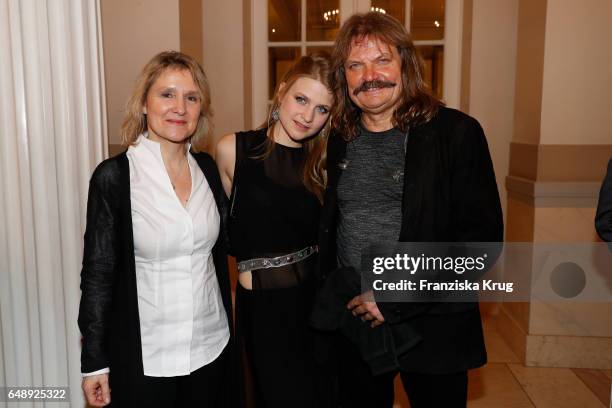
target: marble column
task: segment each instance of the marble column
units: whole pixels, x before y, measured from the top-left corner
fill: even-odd
[[[606,0],[594,0],[587,4],[569,1],[519,0],[514,129],[513,141],[510,146],[509,175],[505,183],[508,191],[506,241],[520,242],[573,244],[598,243],[594,227],[594,218],[599,190],[612,150],[612,140],[609,123],[612,88],[612,50],[609,45],[612,32],[612,3]],[[552,305],[535,302],[525,303],[505,303],[501,309],[499,330],[527,365],[608,369],[612,368],[612,304],[608,302],[567,302]]]

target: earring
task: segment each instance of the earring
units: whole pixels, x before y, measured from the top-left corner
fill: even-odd
[[[277,109],[273,111],[271,115],[272,118],[275,122],[279,120],[279,114],[278,109]]]

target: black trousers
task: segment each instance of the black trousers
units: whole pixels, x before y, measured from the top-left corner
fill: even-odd
[[[346,408],[371,407],[392,408],[394,399],[394,379],[398,372],[392,372],[375,376],[371,372],[370,368],[362,359],[356,346],[341,334],[337,334],[334,346],[338,360],[338,388],[341,407]],[[467,371],[450,374],[425,374],[400,372],[401,380],[410,402],[412,408],[465,408],[467,400]]]
[[[219,357],[212,362],[185,376],[169,377],[152,377],[143,375],[132,379],[130,384],[118,384],[113,382],[112,371],[110,375],[111,399],[110,407],[126,407],[177,408],[181,407],[199,408],[218,407],[223,408],[228,406],[227,380],[230,360],[229,355],[229,344]]]

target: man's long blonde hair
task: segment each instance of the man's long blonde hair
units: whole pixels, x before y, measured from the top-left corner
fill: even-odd
[[[345,64],[354,41],[360,41],[367,37],[377,39],[391,47],[396,47],[398,53],[401,60],[401,69],[402,91],[399,103],[393,115],[393,123],[401,132],[406,132],[409,127],[428,122],[433,118],[443,103],[433,95],[423,77],[423,61],[409,34],[401,23],[391,16],[377,12],[370,12],[363,14],[356,14],[350,17],[342,26],[336,38],[332,57],[333,87],[336,103],[332,110],[332,124],[335,130],[339,131],[343,138],[348,141],[356,137],[361,114],[361,109],[350,99],[345,73]]]

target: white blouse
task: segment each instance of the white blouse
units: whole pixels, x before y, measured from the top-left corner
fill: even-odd
[[[229,328],[213,263],[212,249],[217,239],[220,225],[220,218],[213,194],[204,175],[193,157],[187,153],[192,182],[191,194],[185,208],[174,191],[164,165],[159,144],[141,134],[136,145],[128,147],[127,156],[129,160],[131,205],[143,365],[145,375],[159,377],[186,375],[215,360],[221,353],[229,340]]]

